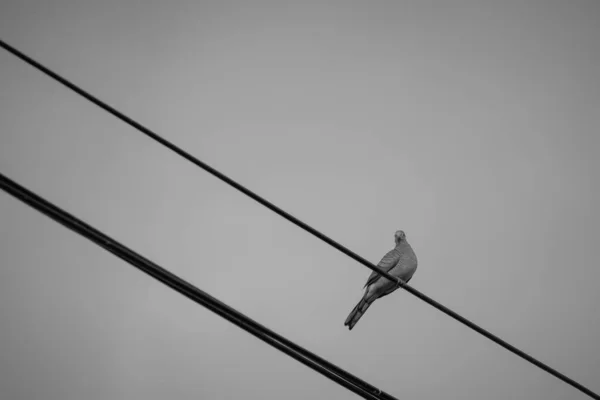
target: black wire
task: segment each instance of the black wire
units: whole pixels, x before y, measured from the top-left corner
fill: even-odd
[[[297,226],[310,233],[351,258],[388,279],[395,281],[405,290],[454,319],[548,373],[595,399],[600,400],[600,396],[584,386],[531,356],[465,318],[386,272],[378,269],[375,265],[275,205],[183,150],[117,110],[108,105],[59,75],[4,42],[0,39],[0,46],[17,57],[69,88],[98,106],[189,161],[238,190]]]
[[[397,400],[396,398],[380,390],[316,355],[260,324],[163,268],[142,256],[101,232],[32,192],[0,173],[0,188],[30,206],[71,230],[81,235],[195,302],[202,305],[222,317],[293,358],[366,399],[373,400]]]

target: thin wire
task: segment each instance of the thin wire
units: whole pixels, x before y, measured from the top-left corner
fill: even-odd
[[[35,209],[71,230],[83,236],[108,251],[197,303],[202,305],[263,341],[364,398],[370,400],[397,400],[397,399],[294,343],[246,316],[215,298],[130,249],[74,216],[68,213],[0,173],[0,188]]]
[[[6,43],[0,39],[0,46],[17,57],[74,91],[114,116],[138,130],[145,135],[211,174],[264,206],[358,262],[388,279],[395,281],[405,290],[437,309],[504,348],[564,382],[595,399],[600,400],[600,396],[584,386],[531,356],[465,318],[438,302],[429,297],[386,272],[380,270],[373,264],[357,254],[263,198],[248,189],[160,136],[77,86]]]

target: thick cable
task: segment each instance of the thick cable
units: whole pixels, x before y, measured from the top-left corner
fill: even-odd
[[[397,400],[397,399],[285,338],[255,321],[142,256],[79,219],[44,199],[0,173],[0,188],[25,203],[71,230],[81,235],[164,284],[195,302],[202,305],[263,341],[364,398],[370,400]]]
[[[307,224],[225,175],[139,123],[110,106],[61,76],[47,68],[0,39],[0,46],[9,52],[77,93],[106,111],[177,154],[224,182],[306,231],[358,262],[388,279],[395,281],[405,290],[442,312],[516,355],[582,392],[595,399],[600,400],[600,396],[586,387],[526,353],[436,301],[384,271],[378,269],[375,265]]]

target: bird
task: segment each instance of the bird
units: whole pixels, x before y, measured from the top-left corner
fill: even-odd
[[[418,261],[415,253],[406,238],[405,232],[401,230],[397,230],[394,235],[396,246],[385,255],[378,264],[377,268],[390,274],[406,283],[410,281],[417,268]],[[363,297],[350,313],[347,318],[344,324],[350,331],[352,329],[374,301],[391,293],[397,289],[400,283],[395,281],[391,281],[373,270],[364,287],[365,291]]]

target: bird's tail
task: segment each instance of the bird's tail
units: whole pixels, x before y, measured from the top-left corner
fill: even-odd
[[[351,330],[370,306],[371,302],[367,301],[365,295],[354,308],[349,315],[346,320],[344,324],[346,326]]]

